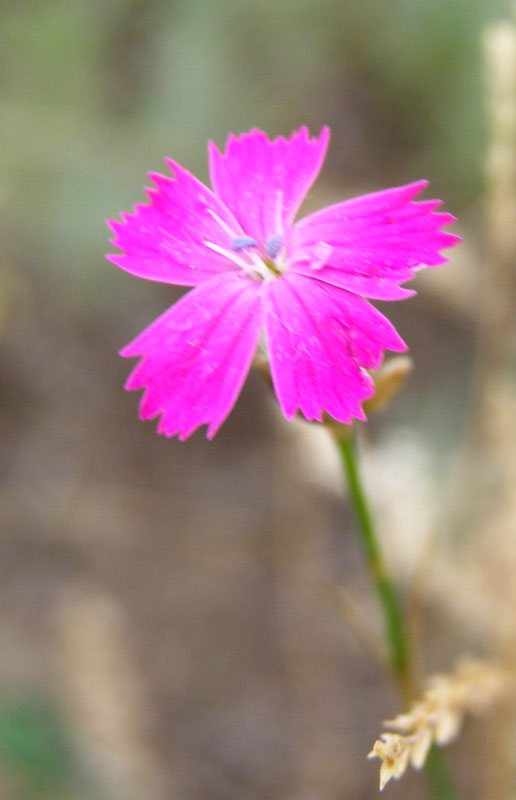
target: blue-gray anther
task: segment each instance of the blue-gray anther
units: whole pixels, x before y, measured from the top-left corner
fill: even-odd
[[[270,258],[274,260],[280,252],[282,245],[282,238],[278,235],[274,235],[267,240],[266,247],[266,251]]]
[[[250,247],[257,247],[257,241],[251,237],[247,236],[242,236],[236,238],[232,240],[230,245],[232,250],[238,252]]]

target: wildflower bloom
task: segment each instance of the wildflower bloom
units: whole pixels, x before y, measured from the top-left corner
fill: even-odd
[[[212,191],[177,163],[166,159],[174,178],[150,174],[156,188],[147,190],[150,203],[135,206],[132,214],[121,214],[122,222],[109,222],[116,237],[110,241],[124,252],[107,258],[135,276],[166,283],[195,287],[121,351],[121,356],[141,358],[127,381],[126,389],[145,389],[139,410],[142,420],[160,416],[157,432],[185,439],[202,424],[208,424],[207,437],[211,438],[231,411],[249,370],[263,330],[273,385],[285,417],[291,418],[299,411],[309,420],[321,421],[323,412],[343,423],[365,418],[361,403],[373,393],[373,382],[365,370],[378,368],[386,349],[402,353],[407,347],[389,321],[364,298],[395,301],[415,293],[400,286],[423,266],[434,267],[447,261],[439,252],[457,242],[459,238],[440,229],[455,219],[449,214],[435,212],[441,201],[412,201],[428,184],[421,181],[332,205],[294,223],[295,215],[322,166],[329,138],[328,127],[313,139],[304,126],[290,137],[271,140],[258,129],[237,137],[231,134],[224,154],[211,142],[209,152]]]

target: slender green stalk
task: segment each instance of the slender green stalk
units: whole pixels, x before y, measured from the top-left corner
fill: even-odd
[[[437,745],[432,744],[426,759],[425,766],[425,774],[429,785],[435,797],[439,800],[457,800],[458,796],[456,786],[451,774],[446,760],[442,752]]]
[[[394,675],[404,695],[407,691],[410,675],[410,666],[409,649],[402,609],[396,588],[388,573],[375,530],[373,521],[365,496],[360,477],[354,441],[351,436],[340,436],[336,438],[343,466],[346,474],[350,497],[357,521],[359,533],[371,575],[376,587],[382,610],[391,667]]]
[[[359,533],[371,576],[374,582],[382,610],[391,669],[403,699],[407,701],[411,699],[412,683],[409,641],[401,603],[395,586],[388,572],[376,533],[372,516],[370,512],[361,480],[354,440],[350,431],[343,434],[339,432],[334,434],[347,480],[350,499],[355,513]],[[446,761],[438,747],[434,744],[430,749],[425,766],[426,778],[436,800],[458,800],[458,795]]]

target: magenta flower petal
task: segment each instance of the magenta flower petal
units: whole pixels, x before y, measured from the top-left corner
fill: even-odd
[[[108,221],[116,237],[110,242],[122,250],[124,254],[111,255],[107,258],[126,271],[143,278],[192,287],[218,273],[236,270],[235,264],[205,243],[227,247],[230,229],[233,237],[242,236],[242,230],[224,204],[203,184],[187,171],[171,160],[166,159],[175,178],[154,174],[150,175],[157,189],[148,189],[149,204],[136,205],[132,214],[121,214],[122,221]]]
[[[411,279],[418,268],[436,266],[447,261],[440,252],[460,241],[459,237],[440,229],[454,221],[454,216],[434,211],[442,204],[437,200],[414,202],[412,198],[427,187],[427,181],[419,181],[408,185],[366,195],[331,206],[306,217],[293,226],[290,250],[290,264],[293,272],[312,276],[361,295],[375,299],[394,300],[414,294],[411,290],[400,288],[399,284]]]
[[[139,412],[143,420],[159,416],[158,432],[184,439],[204,423],[210,439],[233,407],[251,364],[262,327],[265,331],[273,383],[280,405],[288,418],[299,412],[309,419],[322,421],[324,412],[344,423],[363,418],[362,402],[373,393],[373,383],[366,371],[379,367],[386,349],[402,353],[407,347],[388,320],[363,298],[396,300],[414,294],[401,286],[421,268],[445,263],[441,251],[459,242],[459,238],[441,229],[455,220],[451,215],[436,211],[441,201],[413,201],[428,184],[425,180],[346,201],[310,215],[294,224],[294,216],[322,165],[329,137],[327,127],[314,139],[304,127],[287,139],[270,140],[258,129],[237,137],[230,135],[224,155],[210,143],[210,168],[214,193],[180,166],[168,160],[174,179],[152,174],[156,189],[148,190],[150,204],[136,206],[133,213],[122,215],[122,222],[111,222],[115,243],[124,253],[108,257],[120,267],[140,277],[196,287],[122,350],[122,355],[141,357],[126,384],[127,389],[144,389]]]
[[[271,372],[276,393],[285,415],[290,419],[299,410],[307,419],[321,421],[323,410],[340,422],[349,423],[353,417],[364,419],[361,402],[373,393],[373,383],[363,368],[375,369],[380,365],[385,348],[402,353],[407,347],[389,321],[366,301],[350,292],[315,279],[299,275],[290,274],[269,285],[266,303],[266,333],[270,356]]]
[[[329,129],[325,127],[318,138],[310,138],[307,128],[303,127],[288,140],[282,137],[270,141],[265,133],[255,130],[237,137],[230,134],[224,156],[210,141],[210,172],[212,185],[216,193],[232,212],[247,235],[262,242],[276,235],[282,236],[291,223],[305,196],[319,172],[324,159],[329,139]]]
[[[168,436],[178,435],[183,440],[202,424],[208,424],[208,439],[213,436],[233,407],[249,369],[255,351],[262,322],[262,295],[263,285],[239,274],[227,273],[212,278],[188,293],[120,352],[125,357],[143,356],[126,383],[127,390],[145,388],[140,407],[140,418],[149,419],[161,415],[157,431]]]

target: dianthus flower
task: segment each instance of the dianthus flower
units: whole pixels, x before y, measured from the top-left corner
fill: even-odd
[[[440,200],[412,201],[428,184],[424,180],[335,204],[294,222],[294,217],[322,166],[329,138],[328,127],[312,139],[304,126],[290,137],[271,140],[260,130],[229,137],[225,154],[209,143],[210,174],[213,192],[173,160],[165,159],[174,177],[149,174],[156,188],[147,190],[150,203],[135,206],[133,213],[121,215],[122,222],[110,222],[116,246],[124,253],[108,256],[119,267],[139,277],[193,288],[121,351],[121,356],[142,358],[127,380],[126,389],[145,389],[139,410],[142,420],[160,416],[157,432],[185,439],[202,424],[208,424],[207,436],[211,439],[233,407],[250,368],[262,332],[276,396],[287,419],[300,412],[309,420],[321,421],[323,412],[343,423],[365,418],[361,403],[373,393],[373,383],[366,370],[379,368],[385,349],[401,353],[407,347],[389,321],[365,299],[396,300],[415,294],[400,286],[420,268],[436,266],[446,261],[439,251],[456,243],[459,238],[440,229],[455,220],[450,214],[435,212]]]

